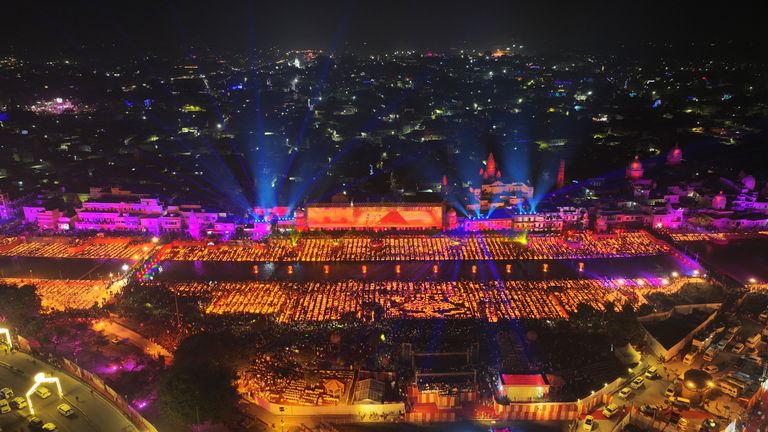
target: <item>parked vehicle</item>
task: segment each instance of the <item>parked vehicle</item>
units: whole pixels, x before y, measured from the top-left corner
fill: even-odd
[[[749,348],[753,349],[760,343],[761,339],[761,333],[757,333],[749,337],[745,343],[745,345]]]
[[[4,399],[11,400],[14,396],[13,390],[8,387],[4,388],[0,389],[0,399]]]
[[[644,381],[644,377],[641,376],[636,378],[631,382],[630,387],[633,389],[638,389],[643,386]]]
[[[41,386],[35,390],[35,394],[41,398],[41,399],[45,399],[51,396],[51,392],[45,387]]]
[[[649,405],[645,404],[647,405],[642,405],[640,408],[641,413],[651,416],[658,410],[658,407],[654,405]]]
[[[665,389],[664,394],[664,396],[668,398],[674,396],[675,392],[675,384],[671,384]]]
[[[603,408],[602,413],[606,418],[611,418],[618,411],[618,407],[616,404],[612,403],[607,406]]]
[[[4,414],[10,412],[11,410],[8,400],[4,399],[0,399],[0,414]]]
[[[759,320],[764,322],[768,320],[768,309],[765,310],[759,314]]]
[[[73,408],[70,405],[66,404],[62,404],[57,407],[57,411],[62,415],[65,417],[69,417],[72,416],[75,412]]]
[[[724,338],[717,343],[715,347],[720,351],[724,350],[726,348],[729,341],[725,338]]]
[[[672,406],[678,409],[683,410],[689,410],[691,406],[691,402],[689,399],[681,397],[676,397],[672,396],[668,400]]]
[[[624,399],[628,399],[629,397],[632,393],[632,389],[628,387],[624,387],[618,394],[618,397]]]
[[[10,401],[10,405],[16,409],[20,410],[25,408],[29,405],[28,404],[25,398],[20,396],[15,398]]]
[[[41,431],[44,424],[43,420],[38,417],[34,416],[29,416],[27,418],[30,429],[30,430],[37,431]]]
[[[588,432],[592,431],[594,424],[594,419],[591,415],[587,415],[585,418],[583,426],[583,430]]]
[[[708,348],[705,352],[703,357],[704,361],[712,361],[715,357],[718,351],[717,347],[713,345],[713,347]]]

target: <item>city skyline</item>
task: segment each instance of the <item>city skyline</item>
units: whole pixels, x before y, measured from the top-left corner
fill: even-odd
[[[10,23],[0,27],[0,343],[0,430],[82,432],[610,432],[761,432],[768,427],[763,411],[768,402],[768,71],[761,18],[752,5],[738,1],[713,7],[693,2],[437,1],[178,1],[102,3],[80,1],[5,4]]]

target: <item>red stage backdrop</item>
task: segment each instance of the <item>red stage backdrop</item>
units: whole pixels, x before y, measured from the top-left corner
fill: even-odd
[[[307,214],[307,224],[309,229],[388,229],[392,228],[399,229],[441,229],[443,225],[443,210],[441,204],[383,204],[375,205],[371,204],[357,205],[328,205],[320,204],[308,206],[306,210]]]

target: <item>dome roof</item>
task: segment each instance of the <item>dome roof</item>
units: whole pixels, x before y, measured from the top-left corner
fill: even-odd
[[[684,386],[691,390],[705,390],[705,389],[713,386],[714,382],[712,376],[708,373],[700,369],[690,369],[684,373]]]

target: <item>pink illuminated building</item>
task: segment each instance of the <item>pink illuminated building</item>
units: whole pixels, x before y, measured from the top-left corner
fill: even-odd
[[[75,230],[148,232],[154,235],[172,232],[185,233],[196,239],[210,234],[221,235],[233,235],[236,228],[234,222],[222,220],[227,217],[226,213],[205,211],[200,205],[166,205],[156,197],[150,197],[114,188],[107,189],[92,188],[80,207],[75,209],[71,215],[58,208],[49,209],[41,205],[30,205],[22,207],[25,222],[37,224],[41,230],[63,231]]]
[[[11,202],[9,195],[4,193],[0,192],[0,221],[10,219],[13,214],[13,210]]]

